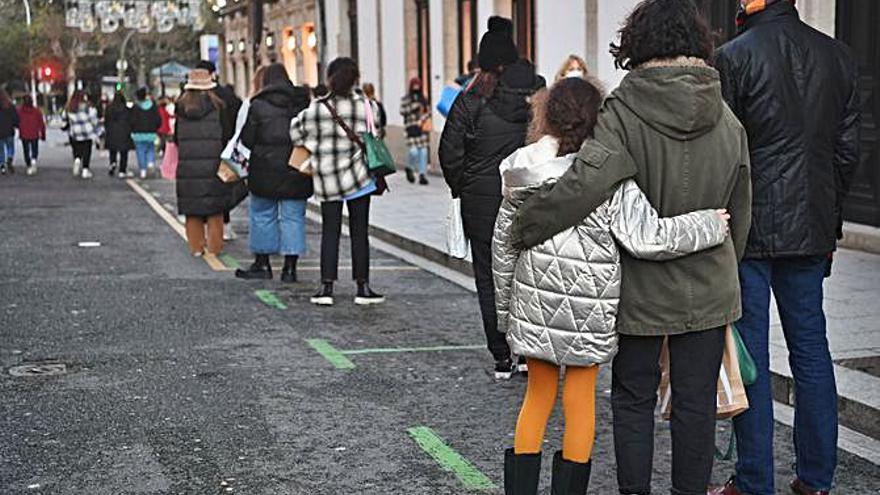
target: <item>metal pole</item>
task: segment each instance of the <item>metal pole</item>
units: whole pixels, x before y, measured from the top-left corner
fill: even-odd
[[[29,72],[31,81],[31,95],[34,105],[37,105],[35,67],[33,67],[32,48],[29,41],[29,62],[31,65]],[[31,9],[30,10],[29,0],[23,0],[26,17],[26,22],[29,32],[28,34],[30,38],[30,28],[32,24]]]
[[[117,76],[123,92],[125,94],[125,74],[127,67],[127,62],[125,56],[127,45],[130,40],[136,32],[135,30],[131,30],[126,36],[123,41],[120,50],[119,60],[117,62]]]

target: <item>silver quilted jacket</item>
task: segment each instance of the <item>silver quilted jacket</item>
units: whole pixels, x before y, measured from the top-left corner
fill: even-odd
[[[625,181],[609,200],[587,217],[582,223],[527,251],[519,252],[509,244],[509,228],[518,206],[541,186],[557,180],[571,165],[574,155],[557,157],[558,143],[552,137],[545,137],[538,142],[514,152],[501,165],[504,199],[496,223],[493,244],[493,263],[499,330],[505,333],[514,355],[536,358],[559,365],[588,366],[609,362],[617,352],[618,337],[615,328],[621,281],[621,269],[618,243],[635,257],[658,261],[672,259],[721,244],[727,236],[728,226],[715,211],[706,209],[662,220],[633,180]]]

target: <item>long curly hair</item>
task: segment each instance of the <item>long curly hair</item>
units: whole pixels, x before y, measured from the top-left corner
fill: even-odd
[[[529,131],[528,143],[534,142],[547,135],[556,138],[559,144],[558,156],[563,156],[578,151],[585,140],[593,136],[600,108],[605,97],[603,86],[593,79],[566,78],[557,82],[548,90],[543,90],[535,95],[532,100],[533,116]]]
[[[683,56],[709,60],[714,50],[713,36],[709,25],[692,0],[643,0],[628,16],[624,25],[619,31],[620,40],[617,44],[611,43],[610,52],[613,57],[617,68],[631,70],[650,60],[661,59],[671,59]]]

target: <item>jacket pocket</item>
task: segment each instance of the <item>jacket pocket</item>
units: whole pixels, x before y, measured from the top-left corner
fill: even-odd
[[[578,153],[577,158],[588,165],[598,169],[603,167],[608,160],[612,153],[612,151],[597,141],[591,139],[586,141]]]

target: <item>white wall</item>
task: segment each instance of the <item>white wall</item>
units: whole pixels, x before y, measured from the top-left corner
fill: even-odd
[[[444,29],[444,20],[445,16],[443,0],[430,0],[429,8],[430,16],[430,40],[431,52],[430,50],[431,80],[427,83],[430,84],[433,101],[437,102],[445,84],[446,80],[444,76],[445,60]],[[432,119],[435,126],[440,129],[445,122],[444,118],[436,109],[434,105]],[[449,14],[457,15],[456,11]]]
[[[326,42],[326,51],[324,59],[327,64],[340,55],[340,51],[339,38],[344,25],[348,25],[344,21],[342,14],[342,4],[343,0],[325,0],[325,14],[326,26],[320,26],[321,29],[325,30]],[[319,43],[318,50],[320,51],[321,47]]]
[[[608,51],[610,43],[617,40],[617,32],[628,14],[640,0],[600,0],[598,6],[596,49],[597,70],[596,75],[606,86],[609,91],[616,87],[625,74],[625,71],[615,69],[613,60]]]
[[[370,82],[377,86],[381,86],[381,57],[380,28],[378,0],[358,0],[358,13],[357,17],[358,23],[358,59],[362,82]]]
[[[536,48],[535,61],[539,73],[547,78],[548,84],[552,84],[556,72],[566,58],[571,54],[575,54],[583,58],[588,58],[585,52],[587,44],[587,34],[585,30],[586,2],[582,1],[570,2],[537,1],[535,5],[536,9]]]
[[[492,15],[495,15],[495,6],[493,0],[477,0],[477,23],[478,41],[487,30],[488,20]]]
[[[400,107],[400,91],[406,87],[406,62],[404,18],[404,0],[380,0],[380,14],[382,26],[381,53],[381,78],[377,88],[380,98],[384,104],[390,125],[403,126],[403,120],[399,113]]]

